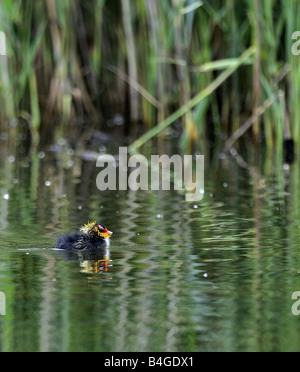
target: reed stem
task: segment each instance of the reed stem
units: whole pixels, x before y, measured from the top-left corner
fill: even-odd
[[[181,107],[157,126],[146,133],[132,144],[129,149],[130,153],[135,153],[142,146],[151,139],[156,136],[162,131],[172,124],[178,119],[184,115],[202,101],[209,96],[225,81],[252,55],[254,54],[256,50],[255,47],[251,47],[246,51],[237,59],[236,63],[227,69],[222,73],[205,89],[193,98],[188,101],[185,105]]]

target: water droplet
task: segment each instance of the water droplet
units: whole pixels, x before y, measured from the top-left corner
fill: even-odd
[[[74,154],[74,150],[72,148],[68,148],[67,153],[69,156],[73,156]]]
[[[104,145],[100,145],[99,150],[100,154],[102,155],[106,153],[106,147]]]
[[[232,156],[236,156],[237,154],[237,153],[236,149],[232,148],[231,147],[230,152]]]
[[[289,170],[290,168],[289,164],[284,164],[283,166],[283,170]]]

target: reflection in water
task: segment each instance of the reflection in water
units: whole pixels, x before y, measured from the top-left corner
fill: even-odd
[[[82,163],[76,158],[76,168],[70,166],[70,155],[62,153],[54,156],[50,154],[27,160],[0,163],[0,224],[1,232],[0,255],[0,290],[6,295],[6,316],[0,316],[0,351],[256,351],[296,350],[300,347],[298,336],[300,329],[299,319],[291,314],[291,294],[300,288],[299,264],[300,216],[299,169],[291,166],[288,172],[279,166],[244,168],[233,159],[224,159],[215,166],[209,167],[205,182],[206,195],[200,204],[187,204],[183,196],[174,192],[99,192],[95,186],[96,168],[94,163]],[[87,220],[98,220],[110,226],[114,232],[109,251],[64,251],[54,250],[56,238],[75,229]]]
[[[64,259],[69,260],[75,260],[79,261],[82,273],[86,273],[97,274],[107,272],[112,265],[110,263],[110,252],[109,248],[100,248],[102,249],[88,250],[57,250]]]
[[[85,260],[80,263],[80,265],[82,268],[81,272],[84,273],[100,273],[107,272],[110,265],[108,265],[109,259],[103,259],[99,260]]]

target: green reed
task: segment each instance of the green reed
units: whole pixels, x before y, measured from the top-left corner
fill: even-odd
[[[55,141],[62,136],[73,142],[87,130],[100,127],[101,118],[119,111],[128,117],[128,127],[133,138],[137,136],[138,122],[144,123],[144,132],[158,133],[156,126],[177,112],[182,113],[174,120],[182,124],[182,140],[184,145],[214,137],[222,141],[229,138],[237,132],[247,118],[253,116],[253,124],[245,134],[257,143],[266,143],[268,149],[279,148],[288,131],[297,143],[300,138],[298,100],[299,102],[300,60],[291,53],[291,34],[298,28],[297,19],[300,6],[297,1],[230,0],[225,2],[220,0],[93,0],[88,2],[79,0],[46,0],[42,2],[31,0],[2,0],[0,4],[0,30],[5,32],[7,39],[7,57],[0,57],[0,127],[2,131],[10,131],[12,119],[22,120],[26,122],[35,145]],[[195,104],[195,98],[215,81],[237,59],[250,47],[255,47],[256,53],[216,89]],[[264,102],[273,98],[274,103],[262,114],[257,114]]]

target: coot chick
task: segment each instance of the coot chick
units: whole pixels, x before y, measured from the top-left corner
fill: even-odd
[[[82,226],[79,233],[75,233],[64,236],[58,239],[56,247],[57,249],[74,250],[89,250],[108,247],[110,242],[109,239],[113,233],[104,226],[95,222],[92,222]]]

